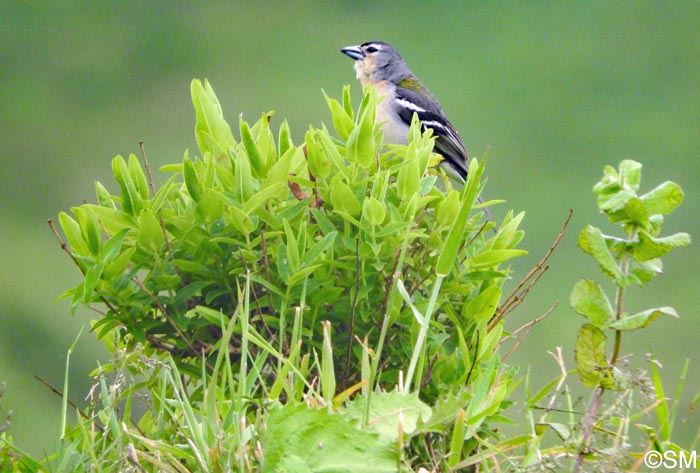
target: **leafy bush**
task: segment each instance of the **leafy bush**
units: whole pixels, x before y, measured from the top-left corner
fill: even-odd
[[[496,430],[517,384],[516,370],[502,362],[503,319],[537,280],[519,285],[520,292],[502,300],[502,286],[510,276],[508,261],[526,253],[517,247],[524,235],[519,226],[524,214],[508,212],[500,224],[485,219],[479,200],[484,163],[472,158],[464,189],[454,189],[440,170],[429,131],[423,135],[414,119],[407,146],[384,145],[374,117],[378,98],[369,89],[355,113],[346,86],[340,101],[326,97],[337,139],[325,127],[308,129],[302,144],[294,144],[286,121],[273,134],[269,112],[251,126],[241,118],[236,140],[209,83],[194,80],[191,89],[196,115],[195,133],[201,156],[161,168],[172,176],[156,190],[146,159],[116,157],[112,163],[118,193],[97,182],[97,204],[84,204],[58,216],[67,243],[53,230],[85,278],[66,294],[74,308],[86,304],[101,313],[92,330],[113,352],[113,361],[97,370],[90,409],[78,412],[76,425],[63,427],[61,450],[40,463],[20,451],[3,432],[8,468],[36,471],[134,470],[153,471],[407,471],[488,468],[547,468],[561,456],[580,463],[592,453],[590,428],[576,437],[577,422],[554,423],[549,408],[537,424],[529,410],[526,434],[507,439]],[[634,165],[624,164],[627,174],[606,170],[606,179],[596,188],[604,208],[629,233],[623,244],[588,227],[579,241],[610,275],[610,258],[619,257],[619,286],[646,281],[658,266],[656,259],[668,248],[687,243],[686,237],[658,238],[659,214],[668,213],[677,188],[636,196]],[[576,286],[571,300],[575,309],[590,319],[577,344],[577,367],[586,384],[602,390],[621,386],[620,376],[611,373],[617,356],[606,364],[604,348],[598,343],[591,352],[585,338],[588,332],[642,326],[659,314],[626,317],[619,307],[613,311],[596,284],[586,280]],[[530,407],[549,395],[551,407],[566,378],[565,373],[529,398]],[[545,426],[556,432],[564,442],[550,450],[540,448]],[[517,448],[525,454],[509,456]]]

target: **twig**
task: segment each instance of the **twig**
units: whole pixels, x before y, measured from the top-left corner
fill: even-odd
[[[145,145],[143,141],[139,141],[139,144],[144,162],[144,166],[146,171],[147,176],[147,180],[152,196],[155,197],[156,191],[152,174],[150,164],[148,160],[147,155],[145,149]],[[169,253],[171,248],[164,220],[162,216],[161,209],[157,209],[160,224],[166,248]],[[175,265],[175,269],[184,285],[184,281],[179,273],[179,269]]]
[[[42,384],[59,397],[63,398],[64,394],[58,389],[54,387],[47,381],[35,374],[34,378]],[[86,420],[91,420],[91,418],[81,410],[79,408],[74,402],[69,399],[66,399],[67,404],[77,411],[80,416]],[[94,425],[102,432],[104,433],[104,429],[100,424],[95,423]]]
[[[555,309],[558,305],[558,301],[550,307],[547,311],[538,317],[526,323],[508,335],[507,335],[500,340],[498,344],[499,346],[509,339],[517,336],[520,332],[525,331],[529,332],[535,325],[543,320],[549,316]],[[505,354],[503,360],[505,361],[509,358],[511,354],[517,350],[522,341],[522,337],[515,342],[515,343],[509,352]]]
[[[133,280],[151,299],[171,326],[176,332],[181,340],[187,345],[193,355],[196,356],[197,352],[195,348],[187,338],[186,336],[169,315],[166,309],[152,292],[146,288],[144,284],[135,276]],[[209,362],[205,360],[206,366],[213,371],[213,366]]]
[[[570,209],[566,218],[558,234],[553,243],[543,257],[523,279],[519,283],[511,293],[498,308],[495,315],[489,324],[489,329],[502,320],[516,307],[521,304],[531,288],[542,276],[550,267],[545,264],[559,244],[564,235],[573,215],[573,209]],[[534,281],[530,281],[534,278]]]

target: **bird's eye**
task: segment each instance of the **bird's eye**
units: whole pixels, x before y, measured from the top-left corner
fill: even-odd
[[[378,51],[378,49],[377,48],[373,46],[370,46],[366,48],[366,52],[370,53],[374,53]]]

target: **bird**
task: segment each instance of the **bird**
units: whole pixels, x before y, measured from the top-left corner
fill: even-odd
[[[461,186],[466,182],[468,155],[465,146],[456,129],[448,119],[441,105],[430,91],[412,72],[398,51],[388,43],[381,41],[370,41],[359,45],[344,47],[340,51],[354,60],[354,69],[363,89],[369,86],[374,87],[382,99],[377,108],[376,120],[381,124],[385,143],[396,144],[407,144],[409,127],[414,113],[418,115],[422,130],[431,129],[436,137],[433,151],[442,156],[441,166],[451,180]]]

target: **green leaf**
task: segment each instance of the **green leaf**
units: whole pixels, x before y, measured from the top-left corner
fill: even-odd
[[[134,154],[130,154],[127,167],[133,183],[141,198],[145,200],[149,198],[149,188],[145,174],[138,159]]]
[[[575,285],[570,296],[570,303],[576,312],[588,318],[591,324],[599,328],[607,328],[608,324],[616,317],[611,304],[603,290],[597,283],[589,279],[581,279]]]
[[[97,217],[90,207],[86,206],[74,207],[73,211],[80,226],[83,240],[87,243],[90,253],[95,256],[100,252],[102,243],[100,235],[100,230]]]
[[[342,96],[343,102],[343,106],[344,110],[349,117],[354,120],[354,111],[352,105],[350,93],[350,85],[344,85],[343,90]]]
[[[348,160],[353,163],[356,163],[362,167],[367,169],[375,165],[376,155],[374,131],[376,111],[376,106],[367,105],[359,117],[358,124],[352,130],[347,140],[346,147],[346,155]],[[366,103],[376,104],[376,94],[373,87],[368,87],[366,90]]]
[[[112,160],[112,168],[115,179],[121,187],[121,208],[125,213],[136,216],[142,207],[142,200],[135,187],[128,169],[127,165],[122,156],[118,155]]]
[[[634,191],[638,190],[641,180],[641,176],[642,164],[632,160],[623,160],[619,166],[619,176],[623,187],[628,188]]]
[[[330,192],[330,201],[335,210],[339,210],[348,214],[353,217],[357,217],[361,212],[361,205],[349,186],[337,175],[332,180]]]
[[[119,253],[121,249],[122,244],[126,236],[130,229],[123,229],[113,236],[106,241],[102,247],[100,255],[100,259],[105,262],[108,263],[115,259]]]
[[[96,287],[99,282],[103,272],[104,266],[103,262],[99,262],[89,267],[85,273],[85,277],[83,287],[82,301],[84,304],[88,304],[92,302],[92,295]]]
[[[96,180],[95,185],[97,198],[100,205],[106,207],[111,208],[115,208],[115,205],[111,195],[104,185],[97,181]]]
[[[196,205],[196,214],[205,224],[210,224],[220,219],[223,215],[225,199],[221,193],[213,189],[209,189],[204,192],[202,197]]]
[[[578,335],[575,350],[575,356],[577,371],[583,384],[588,387],[594,387],[600,385],[605,388],[610,388],[614,386],[614,380],[612,368],[608,363],[606,359],[605,346],[607,338],[601,329],[591,324],[584,324],[580,329]]]
[[[436,216],[437,221],[442,225],[447,226],[454,222],[459,212],[459,194],[455,189],[451,189],[448,193],[446,198],[439,205],[437,209]]]
[[[369,196],[364,199],[362,207],[362,218],[371,226],[375,226],[379,225],[383,222],[386,215],[386,210],[381,201],[372,196]]]
[[[464,232],[466,223],[470,212],[477,197],[480,184],[480,180],[484,170],[484,166],[479,164],[477,158],[472,158],[469,164],[469,169],[467,180],[460,196],[460,208],[459,213],[452,226],[444,244],[436,265],[436,274],[440,276],[447,276],[454,264],[456,258],[465,236]]]
[[[626,316],[610,324],[611,329],[626,331],[635,330],[646,327],[655,319],[662,315],[671,316],[676,318],[680,318],[673,307],[660,307],[658,308],[651,309],[632,315]]]
[[[68,241],[68,243],[72,252],[79,255],[88,255],[90,251],[82,235],[80,224],[66,213],[61,211],[59,214],[59,222]]]
[[[139,245],[148,253],[153,255],[158,253],[164,244],[164,238],[161,227],[158,220],[151,210],[146,208],[141,211],[139,218],[138,239]]]
[[[278,182],[262,188],[257,192],[251,196],[244,206],[244,211],[248,214],[252,213],[264,204],[278,197],[284,191],[285,196],[287,187],[286,183]]]
[[[681,187],[674,182],[666,181],[651,191],[640,197],[645,206],[649,214],[660,214],[665,215],[674,211],[677,206],[681,204],[684,198],[684,194]]]
[[[321,179],[325,179],[330,175],[331,165],[328,154],[317,140],[317,133],[313,130],[308,130],[305,136],[306,154],[308,162],[309,170],[314,177]]]
[[[678,233],[665,237],[657,238],[652,236],[646,232],[640,230],[638,243],[633,246],[633,256],[640,261],[644,261],[659,258],[675,248],[687,246],[691,243],[691,238],[689,234],[685,233]]]
[[[475,269],[482,269],[497,266],[504,262],[517,257],[526,255],[528,251],[519,249],[499,249],[495,250],[485,250],[478,253],[474,257],[470,262],[471,267]]]
[[[314,264],[321,254],[330,248],[333,244],[338,234],[337,230],[327,234],[313,245],[304,255],[301,260],[300,267],[303,268]]]
[[[334,471],[395,472],[398,459],[398,451],[392,443],[383,440],[375,434],[355,427],[354,423],[344,415],[333,413],[326,409],[312,409],[303,404],[285,406],[271,411],[267,421],[263,449],[265,453],[262,471],[311,472]]]
[[[186,187],[190,196],[195,202],[199,202],[201,199],[201,187],[197,173],[192,162],[189,158],[185,157],[183,164],[184,164],[183,173]]]
[[[419,399],[417,392],[408,394],[395,391],[373,393],[369,409],[369,421],[365,429],[370,432],[378,433],[381,443],[394,443],[398,440],[399,424],[404,433],[410,436],[417,430],[419,424],[426,422],[433,415],[430,407]],[[358,427],[362,426],[367,400],[362,396],[349,402],[343,411],[356,420]]]
[[[580,232],[578,240],[578,246],[586,253],[592,256],[598,263],[602,271],[608,276],[614,279],[616,282],[621,283],[624,278],[615,260],[609,250],[602,233],[599,228],[588,225]]]
[[[477,322],[488,321],[493,315],[499,303],[501,295],[501,290],[496,286],[490,286],[485,289],[474,299],[468,303],[464,311],[465,316],[470,320]]]
[[[279,155],[282,156],[292,147],[294,146],[291,139],[291,132],[287,121],[286,119],[281,122],[279,131],[278,142]]]
[[[599,197],[598,200],[599,209],[607,214],[613,214],[623,210],[628,203],[637,196],[632,191],[625,189],[623,189],[618,192],[611,195],[604,195]]]
[[[353,128],[354,128],[353,117],[349,115],[340,103],[336,100],[332,99],[324,92],[323,93],[324,97],[332,115],[332,119],[335,130],[339,137],[344,140],[347,140]]]
[[[253,178],[251,172],[250,162],[246,154],[242,152],[237,152],[232,156],[235,179],[234,194],[240,203],[245,203],[253,194]]]
[[[236,143],[228,123],[224,120],[221,106],[209,82],[205,80],[203,84],[200,80],[194,79],[191,84],[191,95],[196,115],[195,132],[196,140],[201,153],[211,152],[215,158],[219,159],[228,156],[229,151],[235,147]]]
[[[267,166],[265,160],[261,154],[260,150],[257,147],[250,128],[247,122],[243,120],[241,115],[239,122],[241,137],[242,142],[252,169],[254,177],[262,178],[266,176]]]

